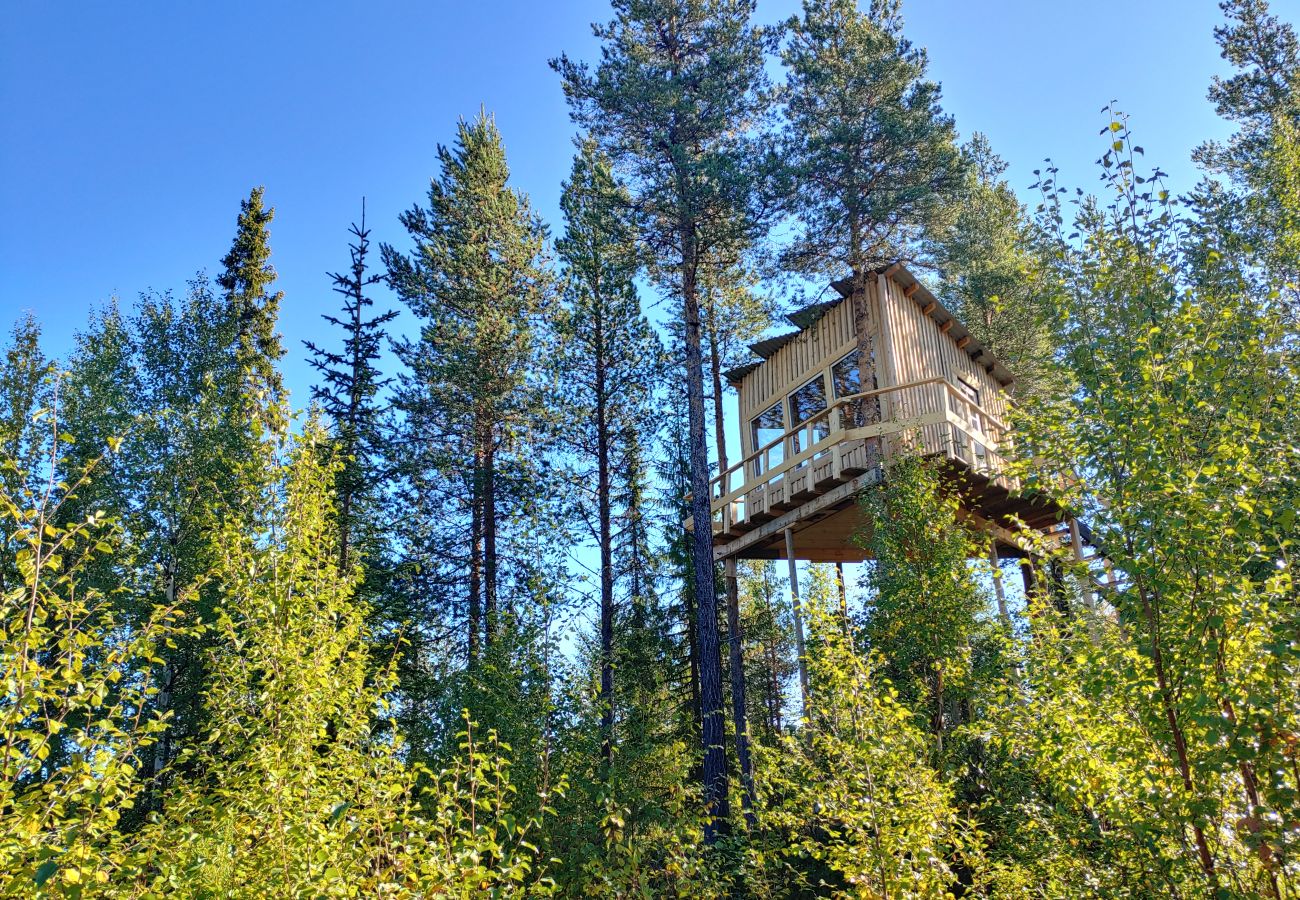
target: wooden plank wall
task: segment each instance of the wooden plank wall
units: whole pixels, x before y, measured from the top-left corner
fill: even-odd
[[[921,291],[908,298],[892,278],[884,279],[890,330],[888,351],[881,346],[881,309],[877,291],[878,280],[869,281],[870,320],[874,327],[881,388],[887,386],[886,351],[892,353],[894,383],[905,383],[940,375],[956,386],[959,376],[980,390],[980,406],[1005,422],[1008,412],[1003,386],[965,352],[949,334],[940,331],[938,322],[922,312]],[[803,384],[816,373],[827,368],[856,346],[852,303],[844,301],[832,308],[808,330],[798,335],[742,380],[739,392],[739,404],[742,456],[753,452],[748,424],[751,418]],[[903,408],[893,413],[908,417],[942,410],[948,396],[937,385],[909,391],[907,397],[899,397]]]
[[[939,330],[939,324],[922,312],[922,305],[916,301],[920,291],[912,298],[905,297],[900,286],[891,279],[886,279],[892,331],[890,335],[898,377],[900,383],[941,375],[956,386],[959,376],[980,391],[980,406],[1005,422],[1008,412],[1003,386],[965,351],[958,348],[955,340]],[[940,411],[941,407],[936,404],[937,393],[932,395],[920,412]]]

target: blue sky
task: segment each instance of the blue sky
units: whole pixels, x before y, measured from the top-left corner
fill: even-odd
[[[366,195],[375,240],[406,244],[396,214],[424,197],[437,143],[451,140],[456,120],[484,106],[497,115],[516,181],[550,222],[558,222],[558,186],[568,170],[573,130],[548,58],[561,52],[595,58],[589,22],[609,16],[604,2],[375,2],[363,3],[25,3],[9,5],[0,47],[0,321],[6,324],[28,308],[43,322],[50,351],[64,353],[91,306],[114,294],[128,301],[147,288],[179,289],[196,269],[215,271],[230,242],[239,200],[260,183],[278,212],[273,230],[274,261],[286,296],[282,312],[287,381],[298,403],[305,402],[311,374],[303,362],[302,339],[330,339],[318,315],[336,305],[325,272],[346,266],[346,229]],[[1114,98],[1130,114],[1149,161],[1159,161],[1177,190],[1196,180],[1187,154],[1202,139],[1227,133],[1204,97],[1211,74],[1223,70],[1211,32],[1220,15],[1213,0],[1111,0],[1051,5],[1018,0],[905,0],[906,33],[930,51],[932,75],[943,83],[945,103],[964,134],[981,129],[1010,163],[1011,182],[1023,191],[1045,155],[1058,160],[1067,184],[1093,185],[1102,105]],[[773,21],[795,11],[791,0],[761,0],[760,19]],[[1273,0],[1274,10],[1289,21],[1300,21],[1300,0]]]

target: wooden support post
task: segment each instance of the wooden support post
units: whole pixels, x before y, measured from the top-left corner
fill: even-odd
[[[853,633],[848,608],[847,587],[843,562],[835,562],[840,599],[840,606],[842,625],[849,648],[852,652],[854,648]]]
[[[1021,570],[1026,598],[1031,598],[1036,592],[1038,579],[1033,555],[1031,554],[1021,560]]]
[[[743,785],[742,804],[745,818],[750,828],[756,827],[755,790],[749,744],[743,663],[743,640],[739,618],[738,583],[736,560],[734,556],[725,558],[724,567],[724,576],[727,599],[727,612],[729,639],[729,662],[731,677],[734,735],[737,757]]]
[[[1005,590],[1002,579],[1002,574],[996,539],[991,539],[989,546],[989,559],[992,569],[992,575],[999,616],[1005,627],[1010,629],[1012,625],[1007,605]]]
[[[794,543],[793,530],[786,528],[784,534],[786,555],[788,562],[798,669],[801,693],[802,716],[807,719],[810,691],[805,652],[805,646],[796,559],[794,555]]]
[[[1077,576],[1078,584],[1085,607],[1090,612],[1094,612],[1096,608],[1090,572],[1085,569],[1084,573]],[[1080,530],[1076,518],[1070,518],[1069,523],[1071,545],[1074,559],[1079,565],[1085,565]]]

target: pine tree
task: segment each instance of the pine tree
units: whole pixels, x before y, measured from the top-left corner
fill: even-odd
[[[616,582],[619,573],[615,565],[618,463],[628,438],[634,435],[649,411],[650,397],[661,370],[662,350],[642,313],[634,281],[638,267],[635,229],[627,214],[631,199],[611,174],[609,163],[591,141],[582,143],[560,201],[567,229],[556,245],[566,278],[565,316],[560,328],[565,357],[561,375],[569,403],[581,425],[568,433],[579,467],[572,477],[580,492],[583,518],[591,524],[599,554],[601,743],[607,768],[612,763],[614,751]]]
[[[1300,198],[1300,59],[1300,43],[1294,27],[1271,14],[1266,0],[1226,0],[1219,5],[1229,20],[1214,31],[1223,56],[1236,70],[1229,78],[1215,78],[1208,93],[1219,114],[1239,127],[1226,143],[1211,141],[1201,145],[1194,156],[1209,175],[1190,198],[1201,219],[1195,228],[1202,243],[1201,254],[1215,254],[1235,261],[1235,266],[1208,265],[1204,270],[1239,281],[1255,281],[1255,288],[1276,291],[1292,322],[1300,324]]]
[[[468,511],[469,535],[453,534],[451,542],[467,565],[467,655],[473,665],[481,645],[491,647],[500,633],[501,528],[546,487],[538,477],[538,442],[545,423],[544,400],[543,330],[553,310],[554,283],[544,255],[545,227],[532,211],[526,197],[508,186],[509,172],[499,130],[490,116],[482,112],[474,121],[459,123],[456,147],[437,149],[441,171],[430,187],[427,207],[413,207],[400,218],[416,246],[408,255],[384,244],[383,255],[393,289],[422,322],[419,340],[399,342],[396,351],[413,376],[397,392],[396,403],[405,413],[407,474],[424,485],[431,470],[444,482],[431,488],[457,500]]]
[[[787,153],[797,187],[793,194],[800,229],[783,259],[794,270],[850,278],[863,386],[873,384],[872,342],[865,288],[871,271],[880,264],[915,257],[920,236],[945,213],[947,202],[961,187],[965,174],[952,120],[940,111],[940,86],[926,79],[927,55],[904,38],[898,0],[872,0],[868,13],[859,12],[856,0],[805,0],[803,18],[790,21],[791,38],[783,53],[788,82],[786,95]]]
[[[755,187],[765,183],[771,160],[752,139],[752,131],[767,110],[763,64],[767,35],[751,23],[753,0],[657,0],[645,3],[615,0],[613,22],[593,28],[605,45],[601,62],[595,70],[562,56],[551,63],[561,76],[573,117],[611,156],[617,170],[624,173],[641,214],[642,236],[652,254],[654,276],[680,299],[684,334],[685,378],[689,428],[692,541],[692,588],[697,608],[705,801],[711,820],[705,835],[711,842],[728,816],[724,715],[722,704],[720,641],[713,559],[702,362],[701,280],[708,267],[726,262],[717,253],[749,246],[758,231],[762,218]]]

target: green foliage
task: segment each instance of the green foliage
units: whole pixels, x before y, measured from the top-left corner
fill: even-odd
[[[965,177],[965,162],[956,145],[953,121],[941,112],[939,84],[926,79],[927,55],[904,38],[898,0],[874,0],[866,12],[859,11],[856,0],[805,0],[803,16],[789,22],[791,38],[782,55],[788,77],[785,107],[789,163],[795,172],[796,189],[791,193],[801,230],[786,257],[788,264],[801,271],[843,276],[846,269],[859,279],[874,264],[912,256],[921,233],[944,215],[948,200],[960,190]]]
[[[132,562],[113,520],[97,510],[68,522],[64,512],[89,485],[96,460],[65,470],[65,454],[74,441],[61,427],[55,406],[33,411],[28,445],[41,469],[27,472],[11,457],[2,461],[8,475],[37,487],[13,492],[7,484],[0,492],[0,526],[11,539],[14,554],[6,559],[19,577],[4,584],[0,614],[0,764],[0,862],[7,896],[79,896],[101,892],[128,859],[130,845],[121,818],[140,801],[148,752],[166,726],[166,718],[152,710],[153,671],[164,648],[183,631],[180,603],[159,606],[130,622],[120,613],[114,591],[86,581],[86,575],[108,558],[125,567]]]
[[[1077,740],[1088,741],[1088,753],[1114,767],[1102,780],[1123,778],[1136,806],[1104,811],[1107,827],[1129,834],[1128,852],[1108,861],[1116,870],[1150,871],[1189,896],[1278,896],[1293,876],[1298,792],[1288,736],[1296,733],[1296,594],[1291,571],[1300,467],[1294,398],[1300,383],[1292,330],[1270,294],[1222,273],[1227,262],[1203,252],[1174,213],[1167,194],[1134,172],[1128,132],[1119,118],[1107,139],[1109,202],[1084,202],[1075,218],[1077,243],[1062,236],[1064,212],[1050,200],[1043,209],[1048,230],[1056,237],[1053,256],[1061,346],[1076,393],[1033,407],[1032,428],[1022,429],[1026,482],[1091,515],[1095,542],[1122,574],[1118,588],[1105,597],[1114,614],[1113,647],[1081,649],[1073,666],[1048,649],[1045,689],[1065,705],[1084,687],[1098,699],[1071,705],[1088,716],[1051,742],[1057,759]],[[1056,682],[1068,672],[1081,682],[1074,692]]]
[[[418,896],[431,889],[466,895],[521,896],[538,882],[538,854],[527,838],[538,822],[512,815],[514,789],[509,778],[509,748],[466,718],[455,760],[438,774],[407,764],[400,738],[390,727],[387,697],[394,687],[392,667],[375,669],[367,651],[366,608],[353,597],[358,574],[337,567],[331,492],[336,466],[321,463],[326,435],[318,422],[309,421],[264,500],[264,529],[249,530],[247,518],[229,518],[221,531],[221,552],[212,574],[222,590],[211,667],[223,675],[210,683],[205,697],[210,728],[202,744],[183,753],[161,817],[146,828],[142,842],[151,848],[138,876],[156,894],[197,888],[214,896]]]
[[[806,605],[809,629],[809,676],[813,686],[808,728],[784,738],[773,748],[760,747],[757,758],[763,825],[774,845],[753,850],[754,881],[760,896],[899,897],[938,897],[956,890],[959,877],[968,876],[978,861],[979,849],[971,828],[957,813],[951,786],[927,764],[927,740],[910,710],[879,671],[879,662],[854,651],[844,631],[829,574],[815,568]]]
[[[954,710],[972,688],[972,641],[982,625],[981,615],[989,606],[967,567],[967,560],[982,555],[972,535],[956,518],[962,501],[950,485],[945,485],[937,468],[921,458],[909,455],[890,461],[883,489],[865,492],[861,500],[865,518],[863,542],[876,562],[868,578],[872,592],[863,633],[870,648],[881,656],[883,670],[908,704],[929,709],[928,726],[940,750]]]

